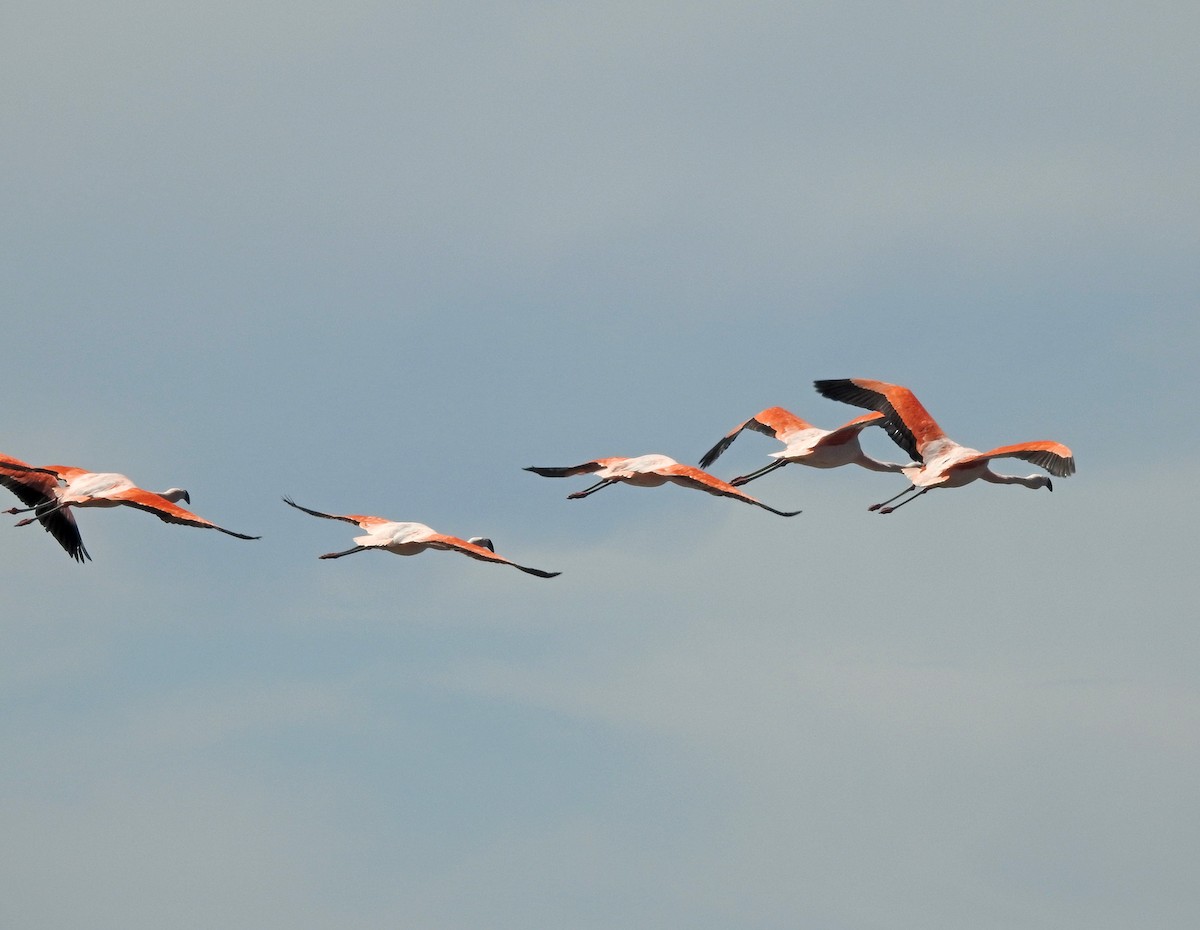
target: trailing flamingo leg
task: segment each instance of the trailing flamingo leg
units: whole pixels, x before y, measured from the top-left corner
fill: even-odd
[[[592,486],[581,491],[572,493],[567,496],[567,499],[580,499],[589,495],[609,485],[616,483],[618,479],[613,478],[609,478],[603,480]]]
[[[907,500],[895,505],[895,507],[883,507],[879,512],[882,514],[890,513],[897,509],[905,504],[909,503],[925,493],[931,488],[925,487]]]
[[[38,505],[34,507],[19,510],[14,508],[4,511],[7,513],[17,513],[35,511],[35,516],[18,521],[15,526],[19,527],[28,525],[37,521],[46,516],[59,512],[65,508],[67,505],[61,502],[45,509],[39,509],[45,505]]]
[[[360,546],[355,547],[344,551],[327,553],[319,556],[318,559],[334,559],[366,550],[374,547]]]
[[[741,486],[767,474],[787,464],[786,459],[777,459],[769,464],[749,474],[731,479],[729,483],[734,486]]]
[[[880,510],[899,498],[916,490],[916,485],[911,485],[910,487],[885,501],[877,504],[872,505],[867,509],[870,511]],[[887,512],[891,511],[883,511]]]

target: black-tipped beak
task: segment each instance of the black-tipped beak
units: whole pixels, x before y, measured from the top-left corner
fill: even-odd
[[[1052,492],[1053,491],[1053,487],[1051,479],[1047,479],[1047,489]]]

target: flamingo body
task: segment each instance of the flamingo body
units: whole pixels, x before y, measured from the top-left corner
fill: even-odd
[[[422,523],[394,521],[382,517],[358,514],[337,515],[313,510],[297,504],[289,498],[283,497],[284,503],[313,516],[356,524],[366,533],[354,537],[355,547],[348,550],[323,554],[319,559],[333,559],[371,549],[378,549],[402,556],[413,556],[430,549],[456,551],[478,560],[511,566],[523,572],[545,578],[555,577],[560,574],[520,565],[495,553],[491,540],[483,537],[461,538],[439,533]]]
[[[980,479],[995,484],[1020,484],[1033,489],[1044,487],[1053,491],[1052,480],[1044,475],[1014,476],[997,474],[989,468],[992,459],[1016,458],[1031,462],[1057,477],[1066,477],[1076,472],[1072,451],[1062,443],[1046,440],[1018,443],[994,448],[984,452],[963,446],[949,438],[912,392],[906,387],[868,379],[832,379],[813,382],[816,390],[824,396],[877,411],[883,415],[882,425],[897,444],[920,463],[902,468],[912,486],[892,500],[915,491],[912,497],[891,508],[888,500],[869,509],[888,513],[932,488],[958,488]]]
[[[789,463],[796,463],[820,469],[835,468],[854,464],[874,471],[899,472],[905,465],[882,462],[868,456],[861,448],[860,435],[864,428],[881,423],[885,416],[881,413],[873,412],[859,416],[832,430],[817,427],[781,407],[771,407],[759,412],[730,431],[700,459],[700,467],[707,468],[722,454],[743,430],[750,429],[772,437],[785,444],[785,448],[770,454],[774,462],[750,474],[731,479],[731,485],[740,486]]]
[[[130,506],[153,514],[165,522],[215,530],[234,537],[248,540],[261,538],[228,530],[179,506],[176,502],[182,499],[190,504],[190,497],[186,489],[174,488],[158,493],[141,488],[125,475],[116,473],[96,473],[72,466],[52,465],[28,470],[53,476],[62,482],[56,493],[57,501],[52,508],[43,513],[64,513],[70,508],[103,508],[121,506]],[[33,520],[22,520],[17,525],[26,525]]]
[[[580,499],[612,483],[624,483],[640,487],[657,487],[669,483],[704,491],[713,495],[733,498],[783,516],[795,516],[801,511],[785,512],[772,508],[728,483],[696,467],[682,464],[663,454],[648,454],[634,457],[612,457],[595,459],[575,466],[561,467],[528,467],[524,470],[547,477],[567,477],[582,474],[593,474],[602,480],[585,490],[569,494],[567,499]]]

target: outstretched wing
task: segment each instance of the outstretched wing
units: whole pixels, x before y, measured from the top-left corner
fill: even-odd
[[[362,528],[383,523],[392,522],[386,518],[375,516],[357,514],[337,515],[318,511],[301,506],[285,495],[282,500],[290,506],[316,517],[346,522],[357,525]]]
[[[780,438],[789,433],[805,429],[809,429],[813,426],[780,406],[765,409],[735,427],[699,459],[701,468],[707,468],[728,448],[743,429],[750,429],[775,438]]]
[[[558,478],[597,472],[608,463],[611,459],[597,459],[574,466],[562,467],[525,467],[524,470],[532,472],[541,476]]]
[[[860,416],[828,432],[821,438],[821,445],[832,446],[841,445],[851,440],[862,432],[866,427],[877,424],[882,426],[885,415],[877,410]]]
[[[795,516],[802,511],[787,512],[776,510],[730,484],[698,468],[678,463],[661,468],[658,472],[666,476],[673,482],[682,486],[695,488],[717,496],[730,497],[759,507],[781,516]]]
[[[867,379],[833,379],[814,381],[814,388],[825,397],[883,413],[882,425],[892,439],[915,461],[923,460],[922,450],[928,443],[946,436],[928,412],[909,389],[889,383]]]
[[[436,533],[422,541],[432,548],[457,551],[477,560],[509,565],[519,570],[539,577],[548,578],[557,576],[561,572],[550,572],[520,565],[496,554],[489,548],[460,538],[448,535]]]
[[[228,535],[247,540],[262,538],[231,531],[217,525],[183,508],[155,493],[139,488],[135,488],[109,495],[108,499],[115,500],[127,505],[152,513],[165,522],[217,530]]]
[[[1044,469],[1055,477],[1066,477],[1075,473],[1075,464],[1071,450],[1063,444],[1052,441],[1032,441],[999,447],[962,460],[955,464],[962,465],[999,458],[1018,458],[1032,463]]]
[[[5,455],[0,453],[0,467],[11,471],[30,475],[32,481],[32,476],[37,475],[45,476],[48,480],[56,482],[58,477],[57,469],[53,467],[45,467],[33,466],[21,460]]]

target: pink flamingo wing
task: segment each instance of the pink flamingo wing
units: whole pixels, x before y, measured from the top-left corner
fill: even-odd
[[[318,511],[305,507],[296,503],[287,496],[283,497],[284,502],[296,509],[317,517],[351,523],[364,529],[384,523],[393,522],[383,517],[358,514],[348,514],[344,515],[334,514]]]
[[[523,469],[545,477],[568,477],[583,474],[593,473],[600,470],[609,464],[620,459],[611,457],[593,460],[573,466],[561,467],[545,467],[531,466]]]
[[[838,446],[850,441],[860,434],[866,427],[876,424],[882,425],[885,415],[878,411],[873,411],[855,418],[840,426],[828,432],[821,440],[819,444],[829,446]]]
[[[260,537],[250,536],[225,529],[183,508],[155,493],[139,488],[135,488],[110,494],[109,498],[153,514],[165,522],[204,528],[215,529],[223,533],[243,539],[256,539]]]
[[[489,549],[461,538],[443,534],[436,534],[423,541],[432,548],[455,551],[479,560],[508,565],[527,573],[536,575],[540,577],[556,577],[560,572],[549,572],[520,565],[504,557],[498,555]]]
[[[750,429],[778,439],[783,439],[786,435],[796,431],[812,428],[810,424],[783,408],[778,406],[764,409],[731,430],[700,458],[700,468],[707,468],[722,454],[726,451],[743,429]]]
[[[912,392],[906,387],[869,379],[832,379],[815,381],[814,386],[823,396],[879,412],[884,415],[883,426],[891,438],[915,460],[923,460],[922,450],[928,443],[945,438],[944,432]]]
[[[997,458],[1015,458],[1027,461],[1040,467],[1056,477],[1066,477],[1075,473],[1075,464],[1072,452],[1066,445],[1052,441],[1033,441],[998,447],[960,461],[960,465],[978,461],[986,461]]]
[[[0,454],[0,484],[10,490],[28,507],[34,508],[36,519],[70,556],[81,563],[91,557],[83,544],[80,532],[72,511],[65,507],[48,514],[37,513],[38,509],[51,506],[57,503],[58,477],[48,469],[36,468],[16,459]]]

